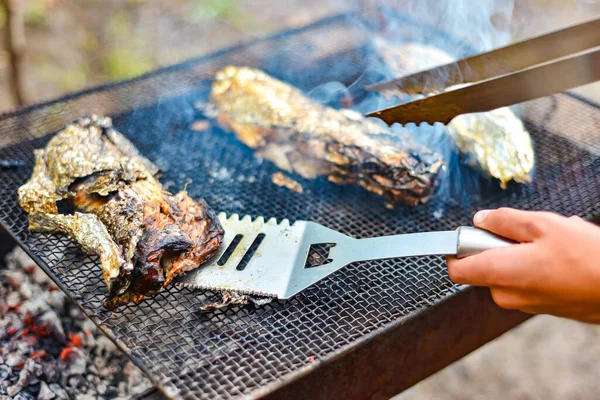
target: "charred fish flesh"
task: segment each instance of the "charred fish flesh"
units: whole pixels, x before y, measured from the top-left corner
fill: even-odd
[[[427,201],[434,193],[444,162],[440,155],[413,141],[408,133],[394,133],[387,127],[350,110],[337,110],[320,104],[308,98],[298,89],[268,75],[262,71],[247,67],[228,66],[218,72],[212,87],[208,109],[224,129],[234,132],[239,141],[256,150],[256,156],[269,160],[283,170],[296,173],[309,180],[324,175],[332,182],[339,184],[356,184],[383,197],[388,202],[414,206]]]
[[[113,128],[111,118],[92,116],[83,118],[68,125],[51,139],[45,148],[35,150],[35,165],[31,178],[18,189],[19,204],[28,213],[30,230],[37,232],[62,232],[76,241],[84,252],[99,256],[104,280],[108,289],[108,298],[104,305],[110,309],[130,301],[139,302],[146,296],[155,294],[167,286],[179,275],[200,266],[216,253],[222,241],[224,232],[216,215],[203,200],[193,200],[183,191],[173,195],[165,191],[156,178],[159,169],[136,150],[132,143]],[[74,214],[60,214],[57,204],[62,199],[73,207]]]
[[[528,183],[532,181],[534,165],[534,153],[532,140],[521,119],[508,106],[487,112],[468,114],[456,116],[447,126],[447,130],[467,164],[481,171],[489,177],[497,178],[504,190],[510,181],[521,183]],[[378,37],[373,43],[376,52],[386,65],[394,77],[399,77],[452,62],[454,58],[440,49],[430,46],[413,43],[407,43],[396,46]],[[446,90],[456,89],[461,85],[456,85]]]

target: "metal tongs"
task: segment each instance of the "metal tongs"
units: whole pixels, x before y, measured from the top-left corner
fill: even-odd
[[[368,86],[367,90],[379,92],[388,98],[392,96],[402,97],[422,94],[428,97],[367,114],[368,117],[378,117],[388,124],[398,123],[402,124],[426,122],[432,124],[436,122],[447,124],[455,117],[462,114],[489,111],[550,95],[600,80],[600,18],[526,40],[430,69],[388,81]],[[453,90],[451,86],[466,84]]]

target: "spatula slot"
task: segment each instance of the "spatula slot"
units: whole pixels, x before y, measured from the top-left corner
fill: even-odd
[[[239,263],[236,268],[239,272],[240,271],[244,270],[251,259],[260,245],[266,235],[263,233],[259,233],[251,245],[248,249],[248,250]]]
[[[336,245],[336,243],[319,243],[317,244],[312,244],[309,251],[305,264],[305,268],[310,268],[317,267],[331,263],[333,260],[329,258],[330,249]]]
[[[237,234],[231,242],[230,244],[217,262],[217,265],[222,266],[227,262],[237,247],[241,240],[242,240],[243,236],[242,234]]]

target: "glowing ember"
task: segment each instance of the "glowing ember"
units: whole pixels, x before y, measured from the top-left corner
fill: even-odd
[[[8,398],[31,399],[109,398],[128,398],[152,386],[145,377],[110,340],[97,330],[94,324],[80,312],[19,247],[7,256],[6,266],[0,263],[0,329],[0,399]]]

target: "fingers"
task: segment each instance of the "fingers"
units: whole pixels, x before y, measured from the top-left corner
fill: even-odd
[[[522,292],[513,289],[497,288],[490,288],[490,292],[494,302],[500,307],[506,309],[522,309],[523,311],[530,312],[525,310],[529,305],[529,301],[524,297]]]
[[[494,301],[499,307],[507,309],[517,309],[528,313],[535,314],[558,312],[566,312],[571,311],[567,308],[561,311],[560,302],[553,303],[548,301],[547,297],[543,294],[535,291],[524,290],[513,288],[495,287],[491,287],[490,290],[491,295]]]
[[[501,308],[513,310],[518,310],[530,314],[546,314],[576,320],[587,323],[600,323],[600,311],[594,310],[590,311],[588,304],[584,305],[578,308],[570,304],[564,304],[559,301],[555,303],[549,302],[543,297],[530,292],[506,288],[498,288],[492,287],[490,293],[494,302]]]
[[[508,208],[500,208],[496,210],[483,210],[475,214],[473,221],[475,226],[507,238],[520,242],[530,242],[538,238],[542,235],[545,222],[548,218],[548,213],[527,211]]]
[[[448,273],[452,281],[458,284],[467,284],[479,286],[513,286],[526,287],[535,276],[535,272],[531,268],[527,268],[534,262],[535,253],[532,244],[517,244],[504,248],[499,248],[486,251],[479,254],[461,259],[447,258]]]

